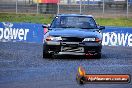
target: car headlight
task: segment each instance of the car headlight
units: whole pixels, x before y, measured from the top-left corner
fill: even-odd
[[[95,41],[95,38],[86,38],[82,41]]]
[[[87,41],[90,42],[99,42],[101,40],[98,38],[84,38],[84,40],[82,41],[87,42]]]
[[[46,39],[46,41],[61,41],[62,39],[63,38],[59,37],[48,36]]]

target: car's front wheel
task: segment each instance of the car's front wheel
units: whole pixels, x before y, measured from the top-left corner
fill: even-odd
[[[51,54],[45,53],[43,50],[43,58],[51,58],[53,56]]]
[[[101,52],[100,54],[99,52],[96,56],[97,59],[100,59],[102,56]]]

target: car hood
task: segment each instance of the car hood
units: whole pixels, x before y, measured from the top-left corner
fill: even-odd
[[[55,36],[68,37],[78,37],[82,38],[91,37],[100,37],[101,39],[102,35],[98,32],[96,31],[100,29],[82,29],[70,28],[62,29],[64,28],[59,28],[57,29],[53,29],[50,31],[49,32],[50,37],[51,36]]]

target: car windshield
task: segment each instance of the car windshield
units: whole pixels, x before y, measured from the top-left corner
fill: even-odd
[[[51,26],[51,28],[73,28],[88,29],[93,29],[97,28],[95,21],[92,17],[82,16],[59,16],[55,17],[55,18],[52,23]]]

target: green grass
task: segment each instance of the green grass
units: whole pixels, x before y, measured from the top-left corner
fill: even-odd
[[[0,13],[0,22],[29,22],[36,23],[40,23],[44,24],[45,23],[46,24],[51,23],[52,19],[53,19],[53,15],[49,15],[39,14],[20,14],[6,13]],[[132,18],[96,18],[97,23],[101,25],[108,26],[123,26],[132,27]]]
[[[39,15],[35,14],[9,14],[5,13],[1,14],[0,12],[0,22],[26,22],[39,23],[46,23],[46,24],[50,23],[53,18],[53,16],[51,15],[45,15],[37,14]]]
[[[132,27],[132,18],[96,18],[97,23],[101,25],[108,26],[119,26]]]

